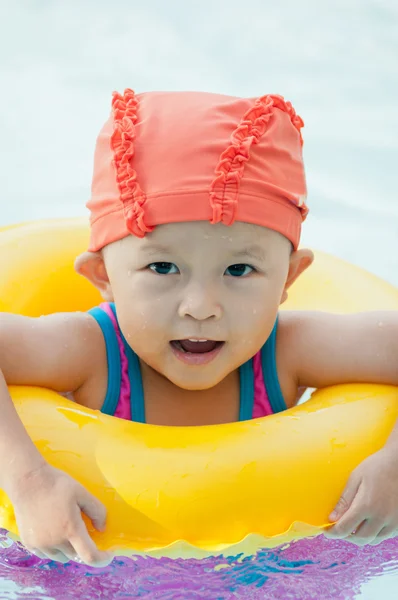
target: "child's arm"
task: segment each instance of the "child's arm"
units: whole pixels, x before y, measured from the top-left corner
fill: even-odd
[[[284,357],[283,361],[290,373],[294,373],[299,386],[319,388],[341,383],[366,382],[398,385],[398,311],[379,311],[346,315],[337,315],[319,312],[297,312],[285,312],[280,315],[283,325],[278,333],[281,337]]]
[[[341,383],[365,382],[398,385],[398,312],[380,312],[349,315],[336,315],[312,312],[281,313],[282,326],[278,334],[278,352],[285,372],[291,373],[298,385],[319,388]],[[328,537],[346,538],[359,545],[376,544],[398,533],[398,422],[385,447],[362,462],[353,472],[334,511],[329,520],[339,522],[326,533]]]
[[[89,380],[102,357],[103,345],[102,335],[93,319],[89,315],[77,313],[52,315],[35,319],[2,313],[0,320],[0,487],[6,491],[13,503],[22,542],[32,551],[39,555],[63,561],[77,557],[91,564],[107,561],[107,556],[96,548],[88,533],[81,515],[81,509],[88,515],[97,528],[103,528],[105,521],[105,507],[81,485],[63,472],[50,466],[43,458],[30,439],[20,420],[9,395],[7,385],[33,385],[46,387],[59,391],[76,391]]]

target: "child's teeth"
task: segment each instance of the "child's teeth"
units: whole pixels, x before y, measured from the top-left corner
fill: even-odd
[[[209,340],[205,339],[201,339],[197,340],[198,339],[193,339],[189,338],[189,341],[194,342],[206,342]]]

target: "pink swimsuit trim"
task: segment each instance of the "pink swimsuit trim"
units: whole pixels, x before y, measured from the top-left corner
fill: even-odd
[[[254,355],[253,360],[254,386],[254,401],[252,418],[253,419],[271,415],[273,412],[269,400],[264,380],[261,357],[261,350]]]
[[[128,370],[128,360],[125,351],[119,327],[113,311],[108,303],[102,303],[100,307],[110,318],[114,327],[117,338],[119,349],[121,364],[121,382],[119,400],[114,415],[115,416],[122,419],[131,420],[131,406],[130,397],[131,395],[130,382]]]
[[[116,417],[128,420],[131,420],[131,402],[130,398],[131,394],[130,382],[128,370],[128,360],[125,351],[119,327],[116,319],[109,303],[103,303],[99,306],[109,317],[114,327],[117,338],[119,348],[121,364],[121,382],[119,399],[115,413]],[[253,360],[254,386],[254,401],[252,418],[255,419],[273,414],[264,381],[261,358],[261,350],[254,355]]]

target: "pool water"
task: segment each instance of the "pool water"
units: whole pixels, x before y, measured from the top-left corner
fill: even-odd
[[[232,599],[269,600],[281,599],[308,600],[369,600],[378,598],[393,600],[397,599],[398,583],[398,538],[386,541],[378,546],[358,547],[342,540],[328,540],[321,536],[313,539],[302,540],[287,547],[259,552],[257,556],[248,558],[236,557],[226,559],[222,557],[199,560],[180,560],[144,558],[133,559],[115,559],[109,567],[95,569],[73,563],[63,565],[49,561],[43,561],[29,554],[18,543],[0,549],[0,598],[14,600],[80,600],[140,598],[166,600],[227,600]],[[3,532],[0,536],[0,544],[5,546],[10,543]],[[380,587],[380,575],[385,583]]]

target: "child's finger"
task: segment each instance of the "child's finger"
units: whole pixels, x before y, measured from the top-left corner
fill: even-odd
[[[104,505],[93,495],[87,491],[84,487],[81,487],[80,492],[78,499],[78,503],[80,508],[91,520],[95,528],[99,531],[104,531],[106,522],[106,509]]]
[[[386,540],[396,536],[398,532],[396,528],[392,526],[385,526],[379,533],[375,539],[371,542],[368,543],[371,545],[377,545]]]
[[[60,547],[60,551],[64,554],[67,559],[67,561],[72,561],[76,559],[76,552],[73,546],[69,543],[65,543]]]
[[[380,533],[384,526],[385,522],[384,520],[375,518],[363,521],[361,525],[356,529],[355,534],[351,535],[350,541],[354,541],[358,545],[363,545],[372,543]]]
[[[358,501],[356,496],[356,499],[352,503],[349,509],[338,521],[336,524],[325,532],[325,536],[329,538],[344,538],[353,534],[362,524],[366,517],[360,507],[360,501]]]
[[[79,522],[75,528],[75,534],[69,539],[75,551],[76,556],[72,559],[77,562],[81,561],[92,566],[104,566],[110,563],[112,559],[108,553],[100,551],[88,533],[86,526],[82,518],[80,518]]]
[[[64,554],[62,550],[58,549],[45,548],[44,550],[45,558],[50,560],[64,564],[68,562],[70,560],[67,555]]]
[[[339,500],[331,514],[329,516],[329,521],[337,521],[345,514],[352,504],[357,493],[358,493],[360,485],[360,479],[353,474],[349,479],[345,488]]]
[[[354,518],[350,516],[344,521],[340,520],[331,528],[325,531],[324,534],[326,538],[342,539],[351,536],[356,532],[356,528],[360,526],[363,521],[363,517],[359,517]]]

